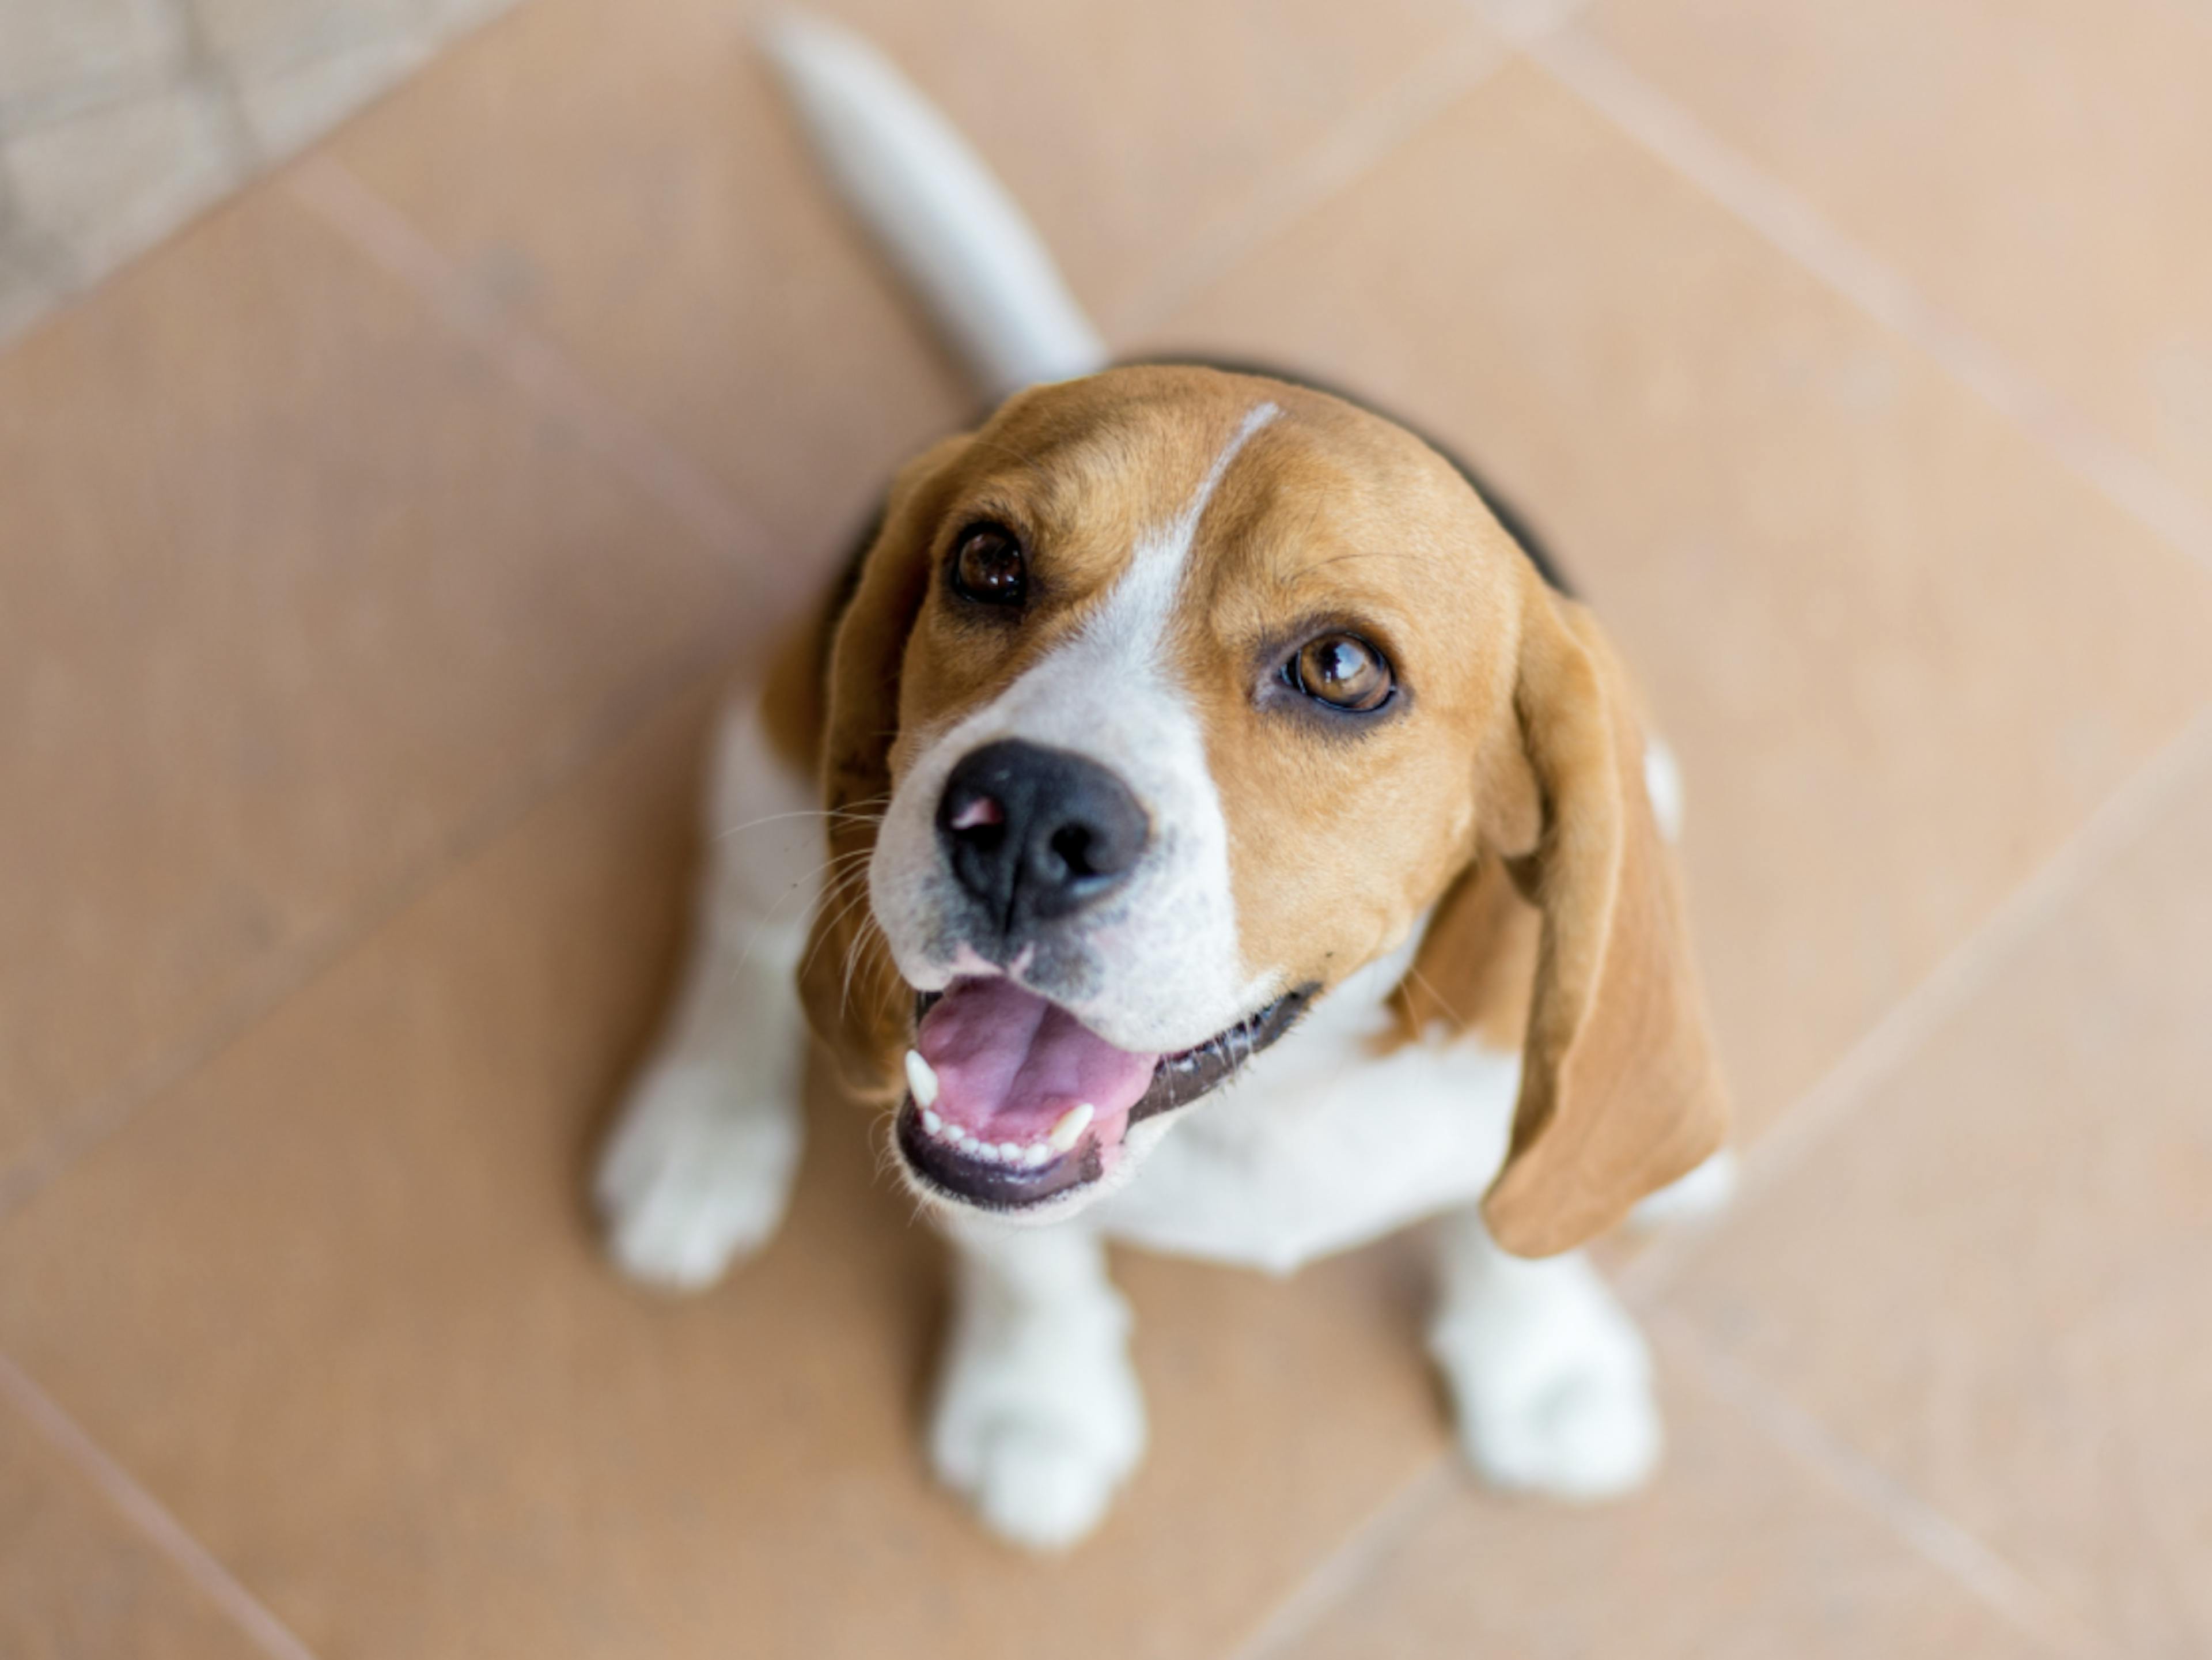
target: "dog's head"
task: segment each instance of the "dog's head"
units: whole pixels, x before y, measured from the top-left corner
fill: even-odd
[[[1033,390],[1012,399],[980,431],[940,443],[903,470],[833,642],[824,757],[833,877],[802,977],[811,1017],[866,1081],[897,1091],[896,1152],[911,1183],[936,1202],[1041,1219],[1066,1215],[1128,1178],[1177,1116],[1347,976],[1398,945],[1447,897],[1498,872],[1540,913],[1512,1151],[1486,1204],[1502,1243],[1535,1255],[1573,1245],[1717,1145],[1723,1111],[1672,874],[1642,785],[1642,743],[1622,674],[1589,615],[1551,591],[1466,481],[1425,445],[1383,419],[1313,391],[1207,369],[1143,368]],[[1412,976],[1462,1020],[1484,993],[1481,905],[1437,909]]]

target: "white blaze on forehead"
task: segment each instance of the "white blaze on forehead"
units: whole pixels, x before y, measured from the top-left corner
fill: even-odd
[[[1265,401],[1248,412],[1175,518],[1140,538],[1103,605],[1071,638],[1028,670],[1003,693],[927,746],[896,792],[870,870],[871,902],[902,975],[919,989],[938,989],[957,974],[963,949],[945,938],[945,922],[963,910],[934,833],[933,815],[947,775],[960,758],[987,744],[1012,738],[1082,755],[1116,773],[1144,804],[1155,833],[1141,864],[1122,891],[1073,925],[1097,964],[1097,987],[1085,992],[1039,985],[1109,1041],[1131,1049],[1175,1050],[1201,1042],[1240,1020],[1283,988],[1244,970],[1230,879],[1227,828],[1195,708],[1169,669],[1162,648],[1204,513],[1245,443],[1281,411]]]
[[[1202,516],[1231,464],[1253,435],[1281,413],[1273,402],[1261,402],[1248,412],[1230,440],[1214,459],[1189,502],[1176,519],[1136,544],[1131,560],[1099,616],[1093,619],[1086,631],[1091,635],[1132,630],[1149,636],[1149,643],[1156,646],[1188,564]]]

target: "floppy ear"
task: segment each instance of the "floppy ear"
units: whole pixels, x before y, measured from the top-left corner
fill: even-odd
[[[1414,982],[1430,981],[1462,1020],[1480,1020],[1494,1031],[1501,1009],[1517,1013],[1517,986],[1527,985],[1522,1077],[1508,1157],[1483,1202],[1485,1223],[1504,1250],[1535,1257],[1571,1249],[1618,1221],[1637,1200],[1692,1169],[1721,1145],[1728,1113],[1687,938],[1678,876],[1656,825],[1644,781],[1644,743],[1624,673],[1595,622],[1584,609],[1549,592],[1530,573],[1519,650],[1514,726],[1480,762],[1488,805],[1482,852],[1440,908],[1416,959]],[[1535,910],[1534,921],[1506,892],[1507,880]],[[1533,977],[1499,970],[1528,963],[1533,932]]]
[[[898,728],[901,678],[906,645],[931,581],[931,542],[954,464],[968,447],[967,435],[944,439],[901,469],[891,486],[877,535],[863,556],[850,599],[831,623],[822,757],[830,867],[798,979],[811,1026],[837,1057],[848,1087],[866,1095],[892,1089],[911,1016],[910,998],[868,910],[866,873],[891,790],[890,752]]]

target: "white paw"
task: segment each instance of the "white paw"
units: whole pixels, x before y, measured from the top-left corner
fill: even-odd
[[[720,1277],[733,1258],[763,1244],[781,1220],[799,1150],[800,1121],[794,1104],[743,1101],[727,1073],[708,1063],[663,1060],[652,1067],[637,1083],[599,1168],[593,1190],[611,1256],[626,1275],[672,1291],[703,1289]]]
[[[1448,1315],[1431,1335],[1431,1345],[1454,1397],[1462,1450],[1477,1473],[1496,1487],[1577,1502],[1615,1497],[1641,1486],[1657,1467],[1663,1442],[1649,1355],[1641,1335],[1592,1275],[1587,1297],[1579,1287],[1534,1302]]]
[[[1096,1347],[1079,1339],[1055,1354],[1051,1343],[962,1344],[950,1364],[932,1424],[929,1450],[939,1480],[969,1500],[988,1528],[1013,1545],[1040,1552],[1065,1549],[1093,1531],[1141,1455],[1146,1436],[1141,1394],[1117,1336],[1114,1353],[1074,1357]]]
[[[1073,1426],[1049,1420],[1008,1416],[988,1420],[961,1439],[957,1451],[939,1447],[936,1456],[939,1478],[969,1501],[986,1526],[1008,1542],[1036,1552],[1065,1550],[1089,1535],[1102,1520],[1127,1470],[1121,1460]]]
[[[1663,839],[1671,844],[1680,842],[1686,805],[1686,789],[1679,762],[1669,747],[1656,739],[1647,739],[1644,757],[1644,781],[1655,821]]]
[[[1716,1216],[1729,1208],[1740,1183],[1739,1158],[1734,1149],[1723,1148],[1673,1183],[1644,1197],[1631,1212],[1631,1220],[1638,1227],[1654,1227],[1701,1221]]]

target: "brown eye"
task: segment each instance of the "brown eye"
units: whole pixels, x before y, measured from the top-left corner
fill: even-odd
[[[1026,560],[1018,540],[1003,526],[988,523],[973,526],[963,532],[951,566],[952,587],[962,597],[976,603],[1003,606],[1019,605],[1026,600]]]
[[[1322,636],[1306,643],[1286,667],[1291,684],[1311,698],[1336,708],[1360,714],[1377,710],[1389,700],[1395,684],[1390,666],[1375,648],[1355,635],[1339,633]]]

